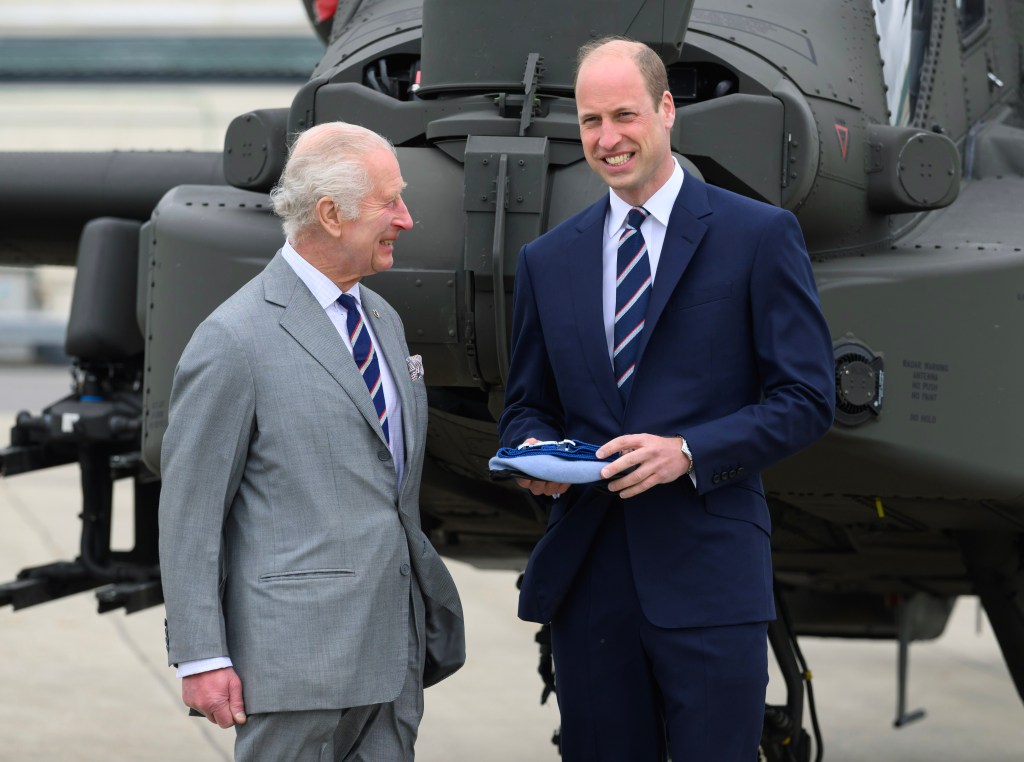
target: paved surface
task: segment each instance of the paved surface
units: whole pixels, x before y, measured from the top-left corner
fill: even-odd
[[[201,720],[187,718],[180,703],[178,682],[165,664],[161,607],[129,616],[119,612],[98,616],[91,593],[16,612],[0,609],[0,762],[32,760],[191,762],[229,760],[233,735]],[[912,645],[910,705],[928,710],[928,718],[899,731],[891,728],[895,702],[895,645],[885,642],[805,640],[801,644],[812,669],[828,762],[864,760],[971,762],[1016,762],[1024,758],[1024,713],[984,617],[977,633],[976,600],[961,599],[946,634],[934,643]],[[458,562],[449,562],[466,606],[470,659],[464,670],[427,693],[427,710],[418,746],[419,762],[529,762],[558,759],[548,739],[558,722],[555,706],[540,707],[533,626],[515,620],[514,572],[479,571]],[[0,581],[9,580],[23,567],[75,556],[78,533],[78,476],[75,467],[65,467],[0,481]],[[67,371],[57,368],[0,368],[0,440],[2,448],[15,411],[27,407],[35,412],[67,392]],[[128,513],[131,496],[118,485],[114,512]],[[768,699],[781,703],[780,680],[774,676]],[[127,538],[131,529],[115,518],[115,537]]]

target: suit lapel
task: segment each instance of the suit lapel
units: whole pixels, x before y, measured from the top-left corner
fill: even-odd
[[[565,265],[564,282],[570,285],[576,328],[585,359],[597,389],[617,418],[621,418],[623,411],[622,399],[616,386],[604,328],[603,297],[603,246],[604,224],[609,204],[607,194],[603,199],[589,208],[577,224],[578,238],[567,243],[568,256],[564,258]]]
[[[708,203],[706,186],[702,181],[690,174],[686,174],[682,187],[676,199],[668,225],[656,274],[643,332],[640,337],[637,359],[638,367],[642,370],[642,358],[651,335],[672,294],[689,264],[707,229],[707,225],[699,219],[710,215],[712,211]]]
[[[279,323],[337,382],[349,396],[362,416],[376,429],[383,443],[383,436],[373,403],[353,359],[324,310],[278,252],[265,271],[264,295],[267,301],[285,308]]]

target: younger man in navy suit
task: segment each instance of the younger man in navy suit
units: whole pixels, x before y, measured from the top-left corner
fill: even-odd
[[[523,248],[517,267],[510,374],[500,429],[502,446],[567,438],[602,444],[598,457],[621,456],[602,471],[608,488],[520,479],[522,487],[554,498],[548,530],[533,552],[522,584],[520,617],[550,624],[562,727],[562,756],[567,762],[692,760],[722,762],[756,760],[767,682],[766,623],[774,618],[769,515],[759,471],[817,440],[832,423],[834,392],[832,347],[800,229],[792,213],[707,185],[681,169],[671,152],[670,133],[676,114],[664,64],[648,46],[622,39],[603,39],[581,48],[575,87],[582,143],[588,164],[610,187],[610,194]]]

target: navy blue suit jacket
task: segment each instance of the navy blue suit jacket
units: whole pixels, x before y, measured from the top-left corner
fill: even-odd
[[[833,422],[834,378],[831,338],[820,307],[803,236],[792,213],[709,185],[688,173],[673,209],[656,275],[630,397],[625,405],[615,385],[602,314],[602,248],[608,196],[522,248],[517,265],[509,381],[499,429],[502,446],[516,446],[529,437],[548,440],[571,438],[600,445],[621,434],[684,435],[695,459],[696,489],[688,476],[625,500],[592,486],[576,486],[553,503],[547,531],[530,556],[520,595],[520,616],[530,621],[549,622],[587,555],[591,540],[613,500],[623,505],[634,577],[643,611],[651,623],[663,627],[717,626],[774,619],[769,514],[759,471],[818,439]]]

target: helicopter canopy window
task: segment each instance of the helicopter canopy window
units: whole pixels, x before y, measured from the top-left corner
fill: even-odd
[[[961,34],[963,38],[967,37],[979,27],[985,18],[985,10],[986,0],[957,0],[956,4],[958,9]]]
[[[931,21],[931,0],[873,0],[884,78],[887,89],[887,100],[891,125],[908,125],[912,119],[919,89],[921,69],[929,41]]]

